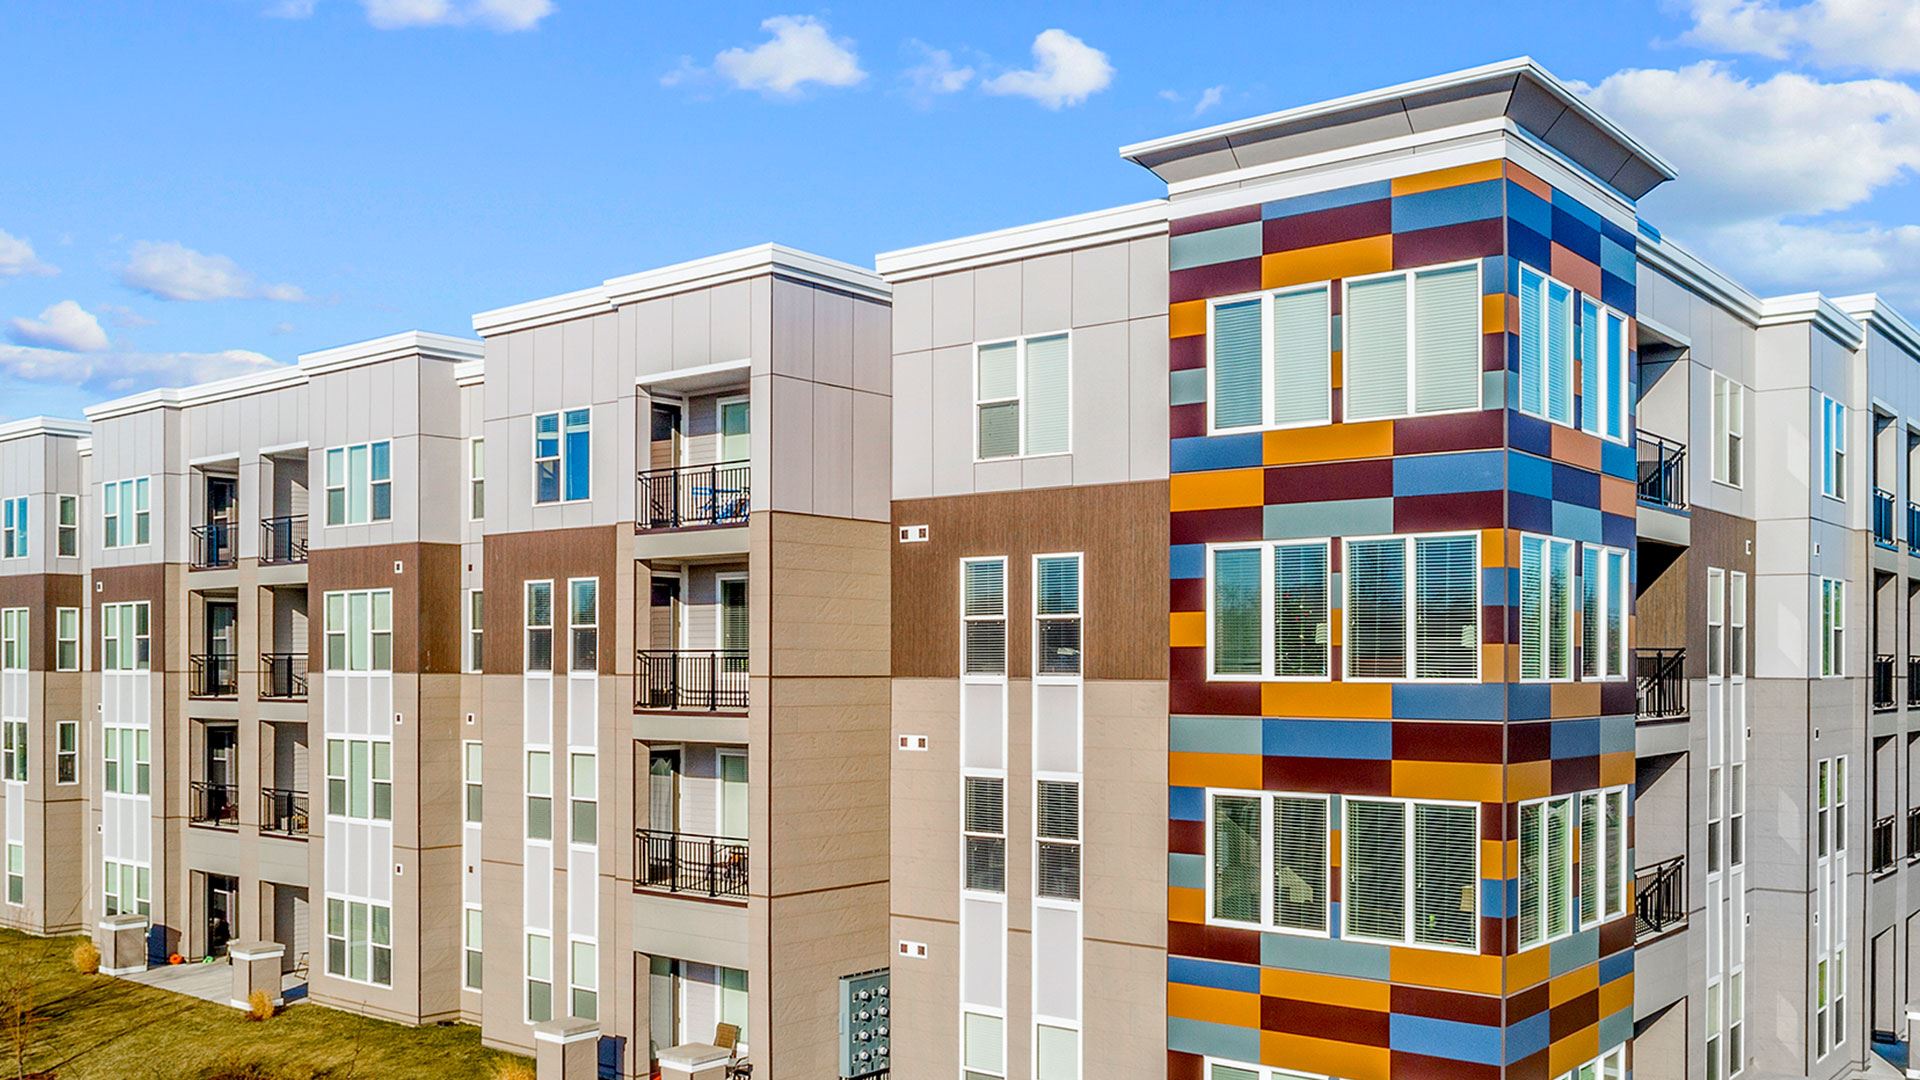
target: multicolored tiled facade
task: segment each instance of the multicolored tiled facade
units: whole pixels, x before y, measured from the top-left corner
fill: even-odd
[[[1176,205],[1170,240],[1171,407],[1168,1076],[1198,1080],[1204,1055],[1356,1080],[1550,1080],[1629,1040],[1633,1031],[1633,914],[1524,952],[1517,950],[1518,804],[1528,799],[1635,783],[1635,691],[1631,681],[1519,683],[1519,534],[1529,532],[1635,550],[1634,449],[1522,414],[1508,402],[1519,359],[1518,266],[1529,265],[1634,317],[1634,235],[1510,161],[1493,161],[1182,218]],[[1207,543],[1332,536],[1332,571],[1340,573],[1341,537],[1469,530],[1481,535],[1482,683],[1350,682],[1340,679],[1340,610],[1331,619],[1333,678],[1323,682],[1208,682],[1205,664]],[[1316,937],[1208,925],[1204,908],[1207,787],[1480,801],[1480,955],[1341,939],[1338,798],[1333,800],[1330,936]],[[1342,278],[1475,259],[1483,266],[1483,410],[1372,422],[1342,422],[1339,313]],[[1334,309],[1332,425],[1209,437],[1206,405],[1207,299],[1331,279]]]

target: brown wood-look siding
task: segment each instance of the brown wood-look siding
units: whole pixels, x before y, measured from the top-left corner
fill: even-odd
[[[29,628],[28,668],[35,671],[48,671],[53,669],[53,652],[56,634],[55,610],[62,607],[77,608],[81,606],[84,584],[82,576],[67,574],[36,574],[0,577],[0,609],[22,607],[29,609]]]
[[[1746,670],[1751,671],[1753,643],[1757,640],[1753,612],[1755,522],[1695,506],[1692,510],[1691,541],[1686,558],[1687,570],[1686,579],[1690,608],[1699,614],[1688,622],[1686,645],[1688,650],[1687,669],[1689,677],[1704,678],[1707,673],[1707,574],[1709,567],[1743,572],[1747,575],[1748,651]]]
[[[561,530],[489,534],[485,542],[485,669],[488,674],[519,674],[523,671],[524,629],[523,610],[525,581],[554,580],[556,658],[565,646],[565,584],[568,578],[598,577],[599,671],[604,675],[614,674],[615,602],[618,567],[618,525]]]
[[[149,622],[152,670],[161,671],[166,666],[167,619],[169,608],[167,601],[167,564],[148,563],[119,567],[100,567],[91,571],[96,590],[89,599],[92,609],[90,624],[94,637],[92,654],[95,671],[100,660],[101,606],[111,603],[148,601],[150,605]]]
[[[955,678],[959,667],[959,562],[968,556],[1004,556],[1008,558],[1009,677],[1022,678],[1031,675],[1032,557],[1040,553],[1083,552],[1083,642],[1086,678],[1166,680],[1168,659],[1168,482],[1147,481],[1106,485],[1052,488],[894,502],[894,526],[929,525],[927,543],[895,544],[892,559],[892,670],[895,677]]]
[[[309,567],[310,612],[314,629],[308,636],[310,669],[318,671],[324,667],[326,593],[346,590],[392,589],[393,670],[397,673],[450,674],[461,671],[460,628],[460,549],[458,545],[405,543],[312,550]]]

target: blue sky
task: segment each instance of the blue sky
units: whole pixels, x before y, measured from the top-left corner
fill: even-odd
[[[66,413],[106,397],[243,372],[326,347],[411,328],[468,334],[472,312],[589,285],[611,276],[773,239],[867,266],[875,252],[1161,195],[1153,176],[1116,158],[1120,144],[1523,54],[1590,88],[1597,103],[1678,167],[1682,178],[1646,199],[1645,216],[1762,291],[1883,292],[1920,321],[1920,89],[1920,0],[1687,0],[1610,3],[1606,18],[1573,19],[1543,4],[1268,3],[1158,9],[1132,4],[1001,4],[673,5],[587,0],[205,0],[117,4],[15,1],[0,7],[0,39],[10,43],[0,96],[0,417]]]

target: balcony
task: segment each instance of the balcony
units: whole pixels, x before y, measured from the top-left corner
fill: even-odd
[[[748,701],[748,653],[744,650],[666,650],[644,649],[637,652],[635,711],[658,710],[689,712],[745,712]]]
[[[747,893],[748,844],[740,839],[637,828],[635,832],[635,891],[657,891],[715,899],[745,900]]]
[[[259,674],[258,696],[263,700],[304,701],[308,695],[308,656],[304,653],[264,653],[260,655],[261,668]]]
[[[750,506],[750,464],[744,460],[725,463],[646,470],[638,473],[637,532],[677,529],[740,526],[747,524]]]
[[[1894,528],[1894,514],[1895,499],[1891,492],[1875,487],[1872,493],[1872,524],[1875,543],[1888,550],[1897,550]],[[1911,524],[1911,506],[1909,514]],[[1912,536],[1911,530],[1909,535],[1910,541]]]
[[[1907,685],[1905,699],[1909,708],[1920,708],[1920,657],[1908,656],[1906,670]]]
[[[1636,870],[1634,884],[1636,942],[1643,942],[1685,924],[1687,917],[1685,886],[1685,856],[1677,856],[1657,864]]]
[[[223,828],[237,828],[239,821],[239,806],[234,785],[194,780],[190,785],[189,819],[192,824]]]
[[[1676,510],[1686,510],[1685,478],[1684,461],[1687,447],[1662,437],[1642,431],[1637,433],[1638,484],[1638,499],[1643,502]]]
[[[1634,654],[1637,689],[1637,714],[1641,720],[1685,717],[1689,712],[1688,685],[1685,670],[1685,649],[1635,648]]]
[[[205,699],[234,698],[237,694],[237,656],[223,653],[194,654],[189,657],[189,697]]]
[[[226,522],[213,522],[190,529],[189,565],[191,569],[200,570],[233,568],[236,564],[236,553],[233,526]]]
[[[306,792],[287,789],[268,788],[261,791],[261,832],[292,837],[305,837],[308,832],[308,796]]]
[[[302,515],[269,518],[262,521],[262,541],[260,563],[267,565],[303,564],[308,561],[308,518]]]
[[[1874,657],[1872,665],[1872,705],[1875,711],[1887,711],[1896,708],[1896,698],[1895,658],[1889,654],[1881,654]],[[1908,664],[1911,669],[1911,659]]]
[[[1896,862],[1895,832],[1896,816],[1889,814],[1874,821],[1871,828],[1870,840],[1871,872],[1877,874],[1890,870]]]

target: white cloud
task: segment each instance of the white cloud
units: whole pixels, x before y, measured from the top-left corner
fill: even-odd
[[[983,86],[989,93],[1029,97],[1052,110],[1079,104],[1111,83],[1115,71],[1105,53],[1061,29],[1051,27],[1037,35],[1032,46],[1034,65],[1033,69],[1009,71],[986,81]]]
[[[906,76],[917,94],[924,96],[951,94],[961,91],[972,82],[976,73],[973,67],[956,64],[950,51],[935,48],[917,40],[912,40],[907,44],[921,55],[922,62],[906,71]]]
[[[97,309],[114,327],[126,329],[139,328],[154,325],[156,321],[126,306],[110,304],[98,304]]]
[[[1799,58],[1828,69],[1896,74],[1920,72],[1920,0],[1817,0],[1789,7],[1772,0],[1691,0],[1692,28],[1682,37],[1686,42],[1712,49],[1782,59]]]
[[[109,348],[109,341],[97,318],[72,300],[62,300],[46,308],[37,319],[17,318],[11,320],[11,339],[20,344],[70,352],[100,352]]]
[[[78,354],[31,347],[0,345],[0,378],[76,386],[93,395],[118,395],[155,387],[189,385],[261,371],[278,365],[270,357],[246,350],[230,350],[208,353],[108,353]]]
[[[714,69],[739,88],[789,95],[808,83],[842,87],[855,85],[866,78],[850,38],[833,39],[826,25],[811,16],[774,16],[763,21],[760,27],[774,36],[751,49],[730,48],[715,56]]]
[[[369,22],[377,29],[400,29],[417,27],[479,25],[503,32],[530,30],[555,10],[552,0],[360,0]]]
[[[25,275],[50,275],[58,273],[57,268],[43,262],[38,258],[30,242],[0,230],[0,278]]]
[[[1800,288],[1842,293],[1864,287],[1920,297],[1920,226],[1889,227],[1862,218],[1861,209],[1879,192],[1920,171],[1920,90],[1898,81],[1871,79],[1829,82],[1785,72],[1759,82],[1740,77],[1723,64],[1709,61],[1674,70],[1625,70],[1584,91],[1594,105],[1671,161],[1680,177],[1643,200],[1647,217],[1764,291]]]
[[[691,57],[683,55],[679,59],[677,66],[660,77],[659,84],[669,88],[701,79],[707,74],[705,70],[694,63]]]
[[[1220,104],[1227,88],[1225,85],[1215,85],[1202,91],[1192,111],[1196,117]]]
[[[267,8],[264,13],[267,17],[294,20],[306,19],[312,16],[316,5],[316,0],[281,0]]]
[[[160,299],[182,301],[202,301],[226,299],[263,299],[292,302],[304,301],[306,297],[302,290],[292,284],[271,284],[259,282],[226,256],[204,254],[174,242],[161,243],[142,241],[132,247],[129,262],[120,270],[122,283]]]

